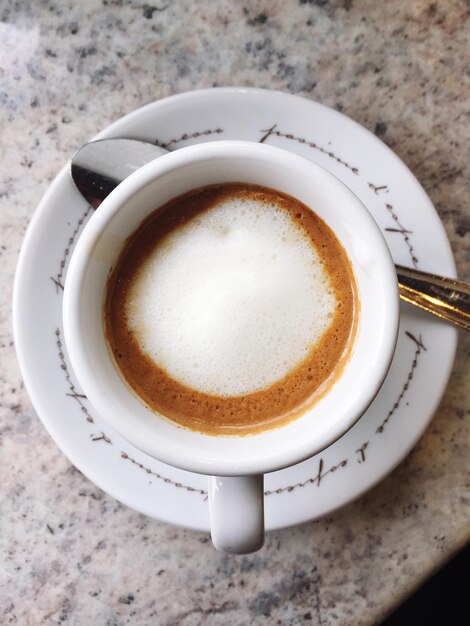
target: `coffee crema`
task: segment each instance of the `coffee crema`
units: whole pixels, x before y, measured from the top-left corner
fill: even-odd
[[[154,211],[127,241],[108,282],[104,313],[106,336],[119,371],[138,396],[152,410],[189,429],[212,435],[247,435],[283,425],[311,407],[334,383],[351,354],[358,315],[357,289],[350,261],[333,232],[314,212],[295,198],[268,188],[242,183],[225,183],[198,188],[176,198]]]

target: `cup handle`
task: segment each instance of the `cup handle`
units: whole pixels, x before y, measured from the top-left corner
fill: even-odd
[[[247,554],[258,550],[264,545],[264,475],[259,475],[229,477],[213,476],[208,476],[209,510],[212,542],[217,550],[238,554]]]

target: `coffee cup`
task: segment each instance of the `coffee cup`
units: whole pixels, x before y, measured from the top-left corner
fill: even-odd
[[[212,540],[216,548],[229,552],[246,553],[260,549],[264,540],[263,475],[303,461],[322,450],[339,438],[361,417],[377,393],[387,373],[395,348],[398,326],[398,293],[395,269],[386,242],[369,212],[349,189],[325,169],[298,155],[270,146],[248,142],[222,141],[190,146],[165,155],[134,172],[108,196],[86,226],[73,253],[66,279],[63,309],[65,340],[72,367],[84,392],[91,404],[126,440],[155,459],[179,468],[207,475]],[[157,407],[139,390],[139,367],[130,366],[138,378],[133,382],[123,375],[110,332],[106,309],[112,277],[135,233],[163,206],[170,215],[176,199],[189,196],[196,190],[218,187],[234,195],[233,186],[244,195],[260,189],[283,198],[291,198],[312,212],[343,250],[350,268],[354,307],[350,328],[336,368],[326,377],[315,396],[282,413],[287,417],[273,421],[264,395],[265,418],[251,429],[240,426],[236,414],[226,431],[183,422]],[[185,388],[192,387],[186,376],[185,359],[194,359],[186,344],[177,345],[178,367],[172,375],[172,344],[181,340],[173,332],[172,303],[162,326],[172,331],[163,333],[155,352],[165,355],[165,365],[159,364],[159,371]],[[239,369],[244,386],[232,394],[225,388],[221,396],[235,397],[233,406],[246,406],[237,399],[252,397],[251,380],[265,361],[274,360],[270,351],[263,360],[263,341],[255,342],[256,366],[248,377]],[[295,269],[299,244],[283,231],[279,239],[279,250],[272,249],[273,259],[278,253]],[[289,317],[270,306],[276,336],[286,352]],[[158,270],[172,284],[189,271],[204,272],[197,263],[172,275],[167,261]],[[219,397],[210,386],[187,397],[200,412],[200,398]],[[250,294],[254,299],[265,283],[250,269]],[[209,342],[213,351],[224,342],[223,323]],[[217,362],[217,384],[223,384],[225,371],[212,352],[207,362]],[[140,282],[144,285],[136,297],[146,304],[138,309],[147,314],[148,300],[144,298],[150,283]],[[293,281],[280,281],[277,270],[269,278],[278,292]],[[305,305],[295,325],[300,326],[316,311]],[[254,259],[259,259],[258,248],[269,249],[262,237],[253,239]],[[226,305],[231,304],[238,288],[228,280]],[[297,289],[317,289],[308,277]],[[318,308],[330,318],[336,315],[333,295],[332,309]],[[136,328],[152,328],[144,318],[137,318]],[[213,266],[220,274],[225,266],[214,256]],[[232,265],[237,269],[242,260],[233,253]],[[205,310],[196,309],[193,317],[207,317]],[[267,228],[275,243],[279,231]],[[197,340],[198,332],[188,332],[189,341]],[[227,228],[219,223],[217,232],[226,235]],[[157,302],[159,309],[165,309],[165,296]],[[199,281],[190,279],[192,290],[198,289]],[[188,310],[189,330],[196,328]],[[260,196],[250,196],[252,210]],[[316,270],[326,271],[324,257]],[[285,360],[292,370],[289,350]],[[186,245],[184,237],[178,236],[179,245]],[[198,221],[198,228],[204,230],[204,219]],[[298,342],[307,341],[309,330]],[[281,241],[290,240],[285,251]],[[208,249],[204,242],[198,254]],[[203,331],[210,334],[212,322]],[[276,386],[276,377],[267,385]],[[330,353],[326,342],[323,353]]]

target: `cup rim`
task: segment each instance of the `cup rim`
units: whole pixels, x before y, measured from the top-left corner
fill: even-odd
[[[345,433],[363,414],[379,390],[390,366],[396,344],[399,317],[397,281],[394,265],[387,245],[380,230],[367,209],[347,186],[324,168],[310,160],[277,147],[242,141],[215,141],[183,148],[163,156],[137,170],[117,187],[103,202],[87,224],[73,252],[66,278],[63,303],[64,335],[72,367],[87,397],[100,414],[126,439],[140,449],[161,461],[186,470],[208,474],[231,475],[251,474],[273,471],[302,461],[328,446]],[[221,457],[215,458],[207,454],[188,455],[188,447],[183,454],[179,445],[166,437],[149,440],[148,433],[134,432],[116,412],[102,392],[99,381],[90,370],[85,346],[81,339],[82,326],[81,297],[84,292],[85,278],[92,259],[91,253],[113,219],[139,191],[163,177],[196,161],[217,160],[228,157],[242,159],[264,159],[278,164],[288,162],[290,167],[309,171],[343,196],[368,225],[375,239],[374,244],[383,276],[383,293],[387,309],[385,317],[386,325],[382,334],[380,360],[367,387],[361,390],[349,415],[312,442],[308,438],[294,449],[273,453],[265,452],[257,457],[234,459]],[[241,437],[212,436],[194,433],[195,439],[208,437],[212,440],[244,440],[248,438],[263,438],[266,434],[284,430],[288,425]],[[293,421],[299,422],[301,416]],[[306,413],[315,410],[315,406]],[[184,430],[173,424],[179,430]]]

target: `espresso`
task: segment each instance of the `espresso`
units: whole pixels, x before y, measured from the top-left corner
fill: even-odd
[[[108,343],[122,376],[150,409],[189,429],[209,434],[244,435],[280,426],[304,412],[328,390],[344,367],[352,347],[358,309],[355,280],[349,259],[332,231],[314,212],[294,198],[274,190],[241,183],[227,183],[196,189],[167,203],[149,216],[128,240],[109,279],[104,315]]]

